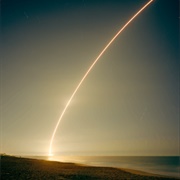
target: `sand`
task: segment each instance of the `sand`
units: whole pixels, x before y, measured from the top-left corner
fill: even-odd
[[[2,155],[1,158],[1,179],[4,180],[24,180],[28,179],[37,180],[57,180],[112,180],[119,180],[124,179],[122,180],[128,179],[128,180],[132,179],[139,180],[137,179],[144,180],[158,180],[163,179],[161,180],[170,179],[176,179],[174,178],[162,177],[150,174],[137,171],[122,169],[106,167],[99,167],[85,166],[72,163],[64,163],[51,161],[31,159],[24,158],[11,156]]]

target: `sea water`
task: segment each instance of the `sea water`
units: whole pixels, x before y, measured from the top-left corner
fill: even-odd
[[[169,176],[174,177],[179,177],[180,179],[180,157],[178,156],[152,156],[143,156],[139,157],[135,156],[54,156],[50,157],[35,157],[38,159],[43,159],[55,161],[66,162],[72,162],[86,165],[97,166],[110,167],[123,168],[137,170],[151,173],[161,175]]]

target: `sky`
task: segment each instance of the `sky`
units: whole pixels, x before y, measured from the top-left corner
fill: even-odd
[[[53,153],[57,155],[117,155],[150,156],[179,155],[179,20],[179,0],[156,0],[129,25],[109,48],[94,67],[82,85],[72,101],[59,126],[53,142]],[[1,152],[9,154],[28,155],[43,155],[48,154],[50,139],[56,124],[63,109],[80,80],[99,53],[124,24],[148,1],[144,0],[25,0],[1,0],[1,104]]]

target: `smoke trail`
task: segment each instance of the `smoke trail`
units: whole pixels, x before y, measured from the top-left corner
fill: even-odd
[[[124,25],[110,41],[100,53],[89,68],[81,80],[72,94],[64,109],[61,114],[59,119],[54,130],[50,141],[49,154],[51,157],[52,153],[52,145],[54,138],[56,132],[58,127],[61,120],[64,115],[65,112],[74,96],[85,79],[93,67],[99,59],[104,53],[106,50],[113,42],[124,29],[130,24],[133,19],[137,16],[152,2],[154,1],[152,0],[151,0],[143,6],[128,22]]]

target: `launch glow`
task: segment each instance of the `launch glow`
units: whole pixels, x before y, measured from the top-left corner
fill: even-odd
[[[49,152],[49,156],[50,156],[54,155],[52,153],[52,146],[54,138],[55,135],[59,125],[64,115],[72,100],[75,95],[83,82],[86,78],[90,72],[91,70],[100,58],[108,48],[119,35],[137,16],[149,5],[154,1],[152,0],[151,0],[143,6],[127,23],[120,29],[117,33],[109,42],[105,47],[100,53],[86,72],[73,92],[71,96],[63,110],[59,118],[54,130],[50,141]]]

